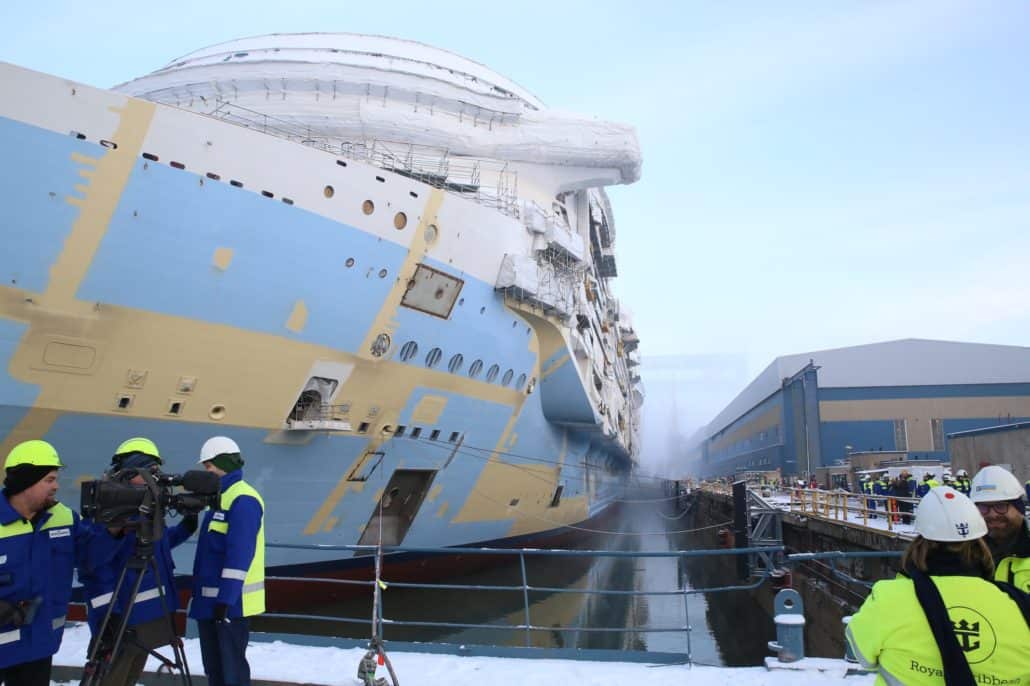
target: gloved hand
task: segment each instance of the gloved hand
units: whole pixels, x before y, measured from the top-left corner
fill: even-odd
[[[198,526],[198,513],[189,513],[184,516],[182,520],[182,525],[184,529],[188,531],[191,536],[196,530]]]
[[[0,600],[0,625],[12,624],[17,627],[25,623],[26,618],[24,610],[19,603],[15,603],[5,600]]]
[[[218,603],[214,606],[213,615],[214,622],[225,623],[229,622],[229,619],[227,615],[228,607],[225,603]]]

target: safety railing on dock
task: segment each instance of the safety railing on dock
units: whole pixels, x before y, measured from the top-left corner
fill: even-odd
[[[377,585],[381,589],[421,589],[431,591],[459,591],[472,593],[498,591],[520,593],[522,597],[521,621],[514,623],[492,623],[430,620],[425,618],[403,619],[387,612],[383,602],[375,603],[377,621],[373,622],[371,613],[361,616],[267,612],[263,618],[355,624],[376,628],[379,641],[389,641],[391,631],[401,627],[453,630],[522,631],[526,650],[533,647],[533,633],[538,632],[620,633],[625,634],[683,633],[685,653],[640,653],[648,660],[658,662],[691,661],[692,645],[689,595],[753,590],[772,579],[782,584],[782,574],[775,573],[797,564],[826,559],[835,560],[853,557],[897,557],[897,552],[839,552],[787,555],[782,545],[730,549],[726,548],[670,551],[625,551],[591,550],[466,548],[445,548],[382,546],[386,569],[379,578],[371,578],[371,568],[364,569],[366,578],[320,578],[285,576],[267,576],[268,583],[300,583],[313,585],[363,587],[368,590],[370,598]],[[542,557],[577,558],[674,558],[679,560],[720,557],[747,556],[758,559],[761,563],[752,565],[753,575],[738,582],[715,587],[693,588],[687,584],[685,575],[680,577],[680,585],[674,588],[650,589],[603,588],[590,585],[584,588],[535,585],[530,582],[529,560]],[[664,625],[576,626],[541,623],[535,620],[530,596],[535,593],[682,598],[684,609],[683,621]],[[393,554],[423,558],[442,556],[476,557],[483,556],[502,556],[517,561],[520,584],[422,583],[392,579],[390,565]],[[376,546],[353,545],[315,546],[270,543],[267,547],[371,557],[377,550]],[[851,582],[865,583],[834,567],[835,572]]]
[[[788,508],[790,512],[882,529],[904,535],[913,534],[910,525],[915,507],[921,499],[890,496],[859,494],[843,491],[832,491],[803,488],[793,488],[787,490],[785,494],[789,499]],[[881,521],[886,526],[878,526]]]

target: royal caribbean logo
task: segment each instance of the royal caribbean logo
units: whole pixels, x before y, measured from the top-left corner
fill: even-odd
[[[966,522],[961,522],[954,524],[958,534],[963,537],[968,536],[970,531],[970,525]]]
[[[989,659],[997,647],[997,637],[993,627],[982,614],[971,608],[960,606],[954,606],[947,609],[950,621],[959,644],[969,664],[974,665]]]

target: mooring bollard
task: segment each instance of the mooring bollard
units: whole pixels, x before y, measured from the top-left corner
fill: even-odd
[[[768,645],[769,649],[777,654],[778,662],[794,662],[804,658],[804,630],[805,620],[803,612],[803,604],[800,594],[794,589],[784,589],[779,591],[775,597],[774,606],[774,619],[776,626],[776,641],[770,641]]]

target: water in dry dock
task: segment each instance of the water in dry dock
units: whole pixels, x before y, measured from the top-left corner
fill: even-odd
[[[684,596],[605,595],[532,591],[529,595],[531,624],[550,629],[530,632],[531,644],[542,647],[619,649],[687,653],[687,638],[683,632],[660,633],[628,631],[629,627],[681,627],[689,616],[691,658],[700,663],[732,666],[759,665],[774,634],[771,619],[746,592],[702,593]],[[525,631],[507,628],[525,623],[523,591],[421,590],[391,587],[384,594],[384,617],[395,620],[485,624],[495,628],[462,629],[387,625],[384,632],[387,640],[525,646]],[[679,587],[706,588],[734,583],[732,559],[684,558],[540,557],[527,562],[528,585],[567,589],[672,590]],[[679,516],[670,502],[625,503],[616,518],[603,524],[605,530],[625,533],[590,536],[575,546],[580,548],[631,551],[662,551],[716,546],[714,532],[679,533],[692,525],[688,516]],[[367,625],[279,620],[256,624],[254,629],[274,631],[322,631],[334,635],[360,638],[368,635]],[[521,586],[522,570],[518,562],[443,580],[447,583],[498,586]],[[317,614],[366,618],[371,612],[370,598],[357,598],[317,608]],[[660,491],[634,495],[634,499],[662,499]],[[585,632],[583,627],[614,627],[620,630],[607,632]]]

